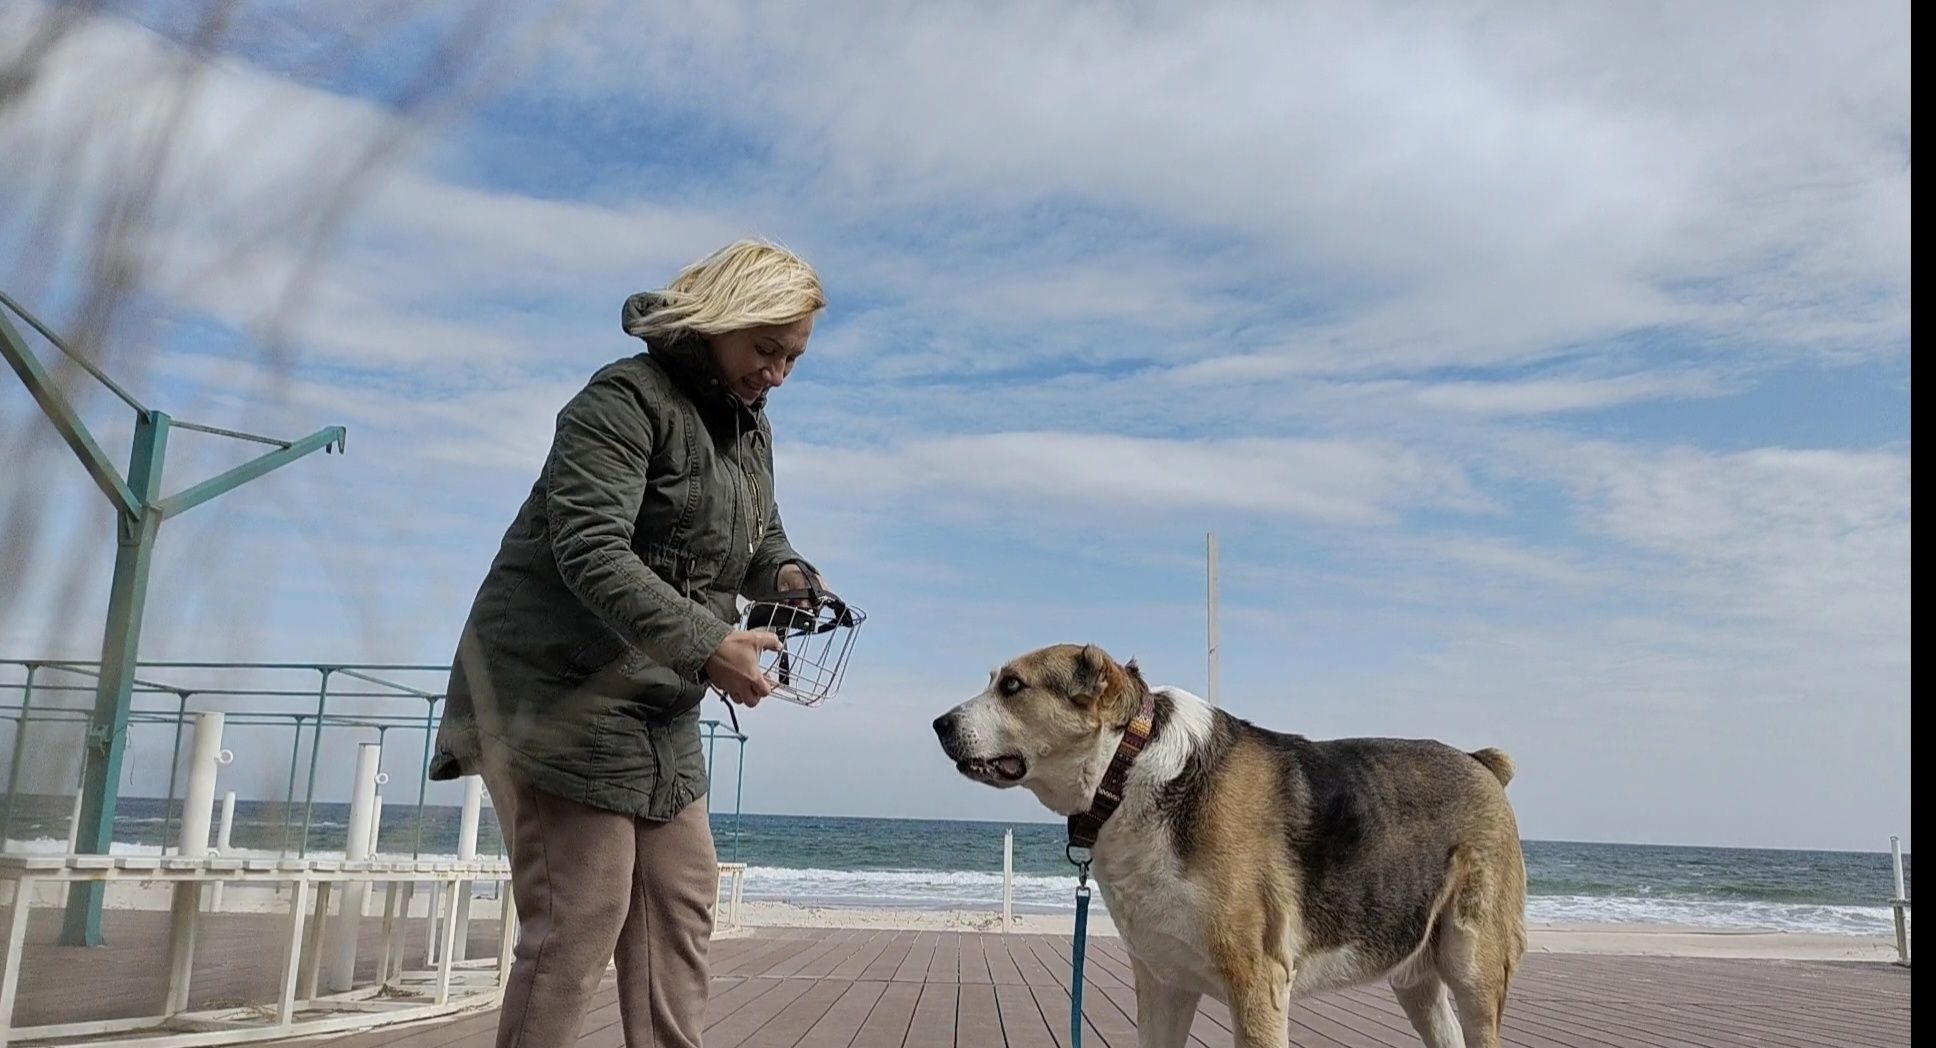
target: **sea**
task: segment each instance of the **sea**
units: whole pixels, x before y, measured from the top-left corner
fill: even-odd
[[[1542,841],[1527,841],[1528,919],[1535,922],[1629,923],[1868,936],[1891,936],[1893,881],[1888,854]],[[1073,910],[1074,872],[1065,857],[1061,824],[714,813],[714,831],[720,860],[746,862],[745,898],[823,907],[996,910],[1000,907],[1004,832],[1013,830],[1014,904],[1018,912],[1052,913]],[[340,856],[348,823],[348,804],[318,802],[311,808],[274,801],[238,801],[229,842],[232,854]],[[388,802],[380,818],[378,850],[388,855],[447,856],[457,852],[459,808]],[[62,852],[73,798],[20,795],[3,829],[6,851]],[[157,798],[123,797],[114,831],[117,854],[159,854],[178,834],[179,807]],[[479,855],[503,853],[492,810],[485,808],[480,829]]]

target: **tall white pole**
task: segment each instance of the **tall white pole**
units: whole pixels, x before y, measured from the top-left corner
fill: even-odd
[[[197,715],[177,851],[182,858],[199,859],[208,855],[214,793],[219,766],[232,758],[221,746],[225,715],[220,712],[204,712]],[[172,1015],[187,1008],[194,956],[201,896],[200,882],[178,883],[174,888],[171,919],[170,975],[165,1013]]]
[[[1910,951],[1906,918],[1907,893],[1900,838],[1892,834],[1891,839],[1894,892],[1892,907],[1899,961],[1906,966],[1910,961]]]
[[[1013,828],[1005,830],[1004,837],[1002,907],[1002,926],[1004,934],[1009,932],[1012,924],[1013,862]]]
[[[483,787],[481,777],[472,775],[464,777],[465,791],[461,813],[457,858],[463,862],[470,862],[476,859]],[[461,961],[466,957],[472,896],[472,882],[466,880],[457,883],[452,920],[454,921],[452,962]]]
[[[1208,665],[1207,698],[1212,705],[1219,705],[1220,692],[1219,581],[1219,546],[1216,533],[1207,534],[1207,645]]]
[[[196,724],[178,843],[178,855],[193,858],[205,857],[208,853],[217,770],[223,759],[221,744],[226,715],[220,712],[204,712],[196,715]]]
[[[460,817],[460,828],[457,857],[463,861],[473,861],[477,854],[477,842],[480,828],[483,785],[481,777],[473,775],[464,777],[465,790]]]
[[[359,745],[355,769],[350,815],[344,850],[344,862],[360,862],[368,859],[375,810],[381,747],[376,743],[363,743]],[[368,882],[355,881],[346,884],[333,930],[333,949],[327,983],[330,991],[341,992],[351,989],[356,961],[358,928],[368,891]]]

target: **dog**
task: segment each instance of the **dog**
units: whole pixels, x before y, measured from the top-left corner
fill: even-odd
[[[1149,688],[1134,660],[1123,666],[1098,646],[1056,645],[1022,655],[991,674],[988,688],[933,722],[943,750],[967,778],[993,787],[1029,789],[1047,808],[1070,818],[1071,845],[1087,849],[1097,885],[1133,962],[1139,1048],[1183,1048],[1202,994],[1228,1005],[1238,1048],[1289,1045],[1288,1004],[1297,997],[1385,979],[1427,1048],[1496,1048],[1510,980],[1525,951],[1525,868],[1515,817],[1504,790],[1514,773],[1511,758],[1495,748],[1468,753],[1432,740],[1364,739],[1317,741],[1256,726],[1177,688]]]

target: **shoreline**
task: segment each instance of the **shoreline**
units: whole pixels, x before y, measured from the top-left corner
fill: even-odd
[[[1894,940],[1883,937],[1650,924],[1528,923],[1528,953],[1549,953],[1809,961],[1895,962]],[[742,900],[739,919],[743,929],[812,928],[978,932],[1002,931],[1000,912],[954,909],[871,908],[799,905],[781,902]],[[1073,914],[1015,913],[1008,929],[1022,934],[1073,935]],[[1118,931],[1106,915],[1093,914],[1090,923],[1091,935],[1118,937]]]

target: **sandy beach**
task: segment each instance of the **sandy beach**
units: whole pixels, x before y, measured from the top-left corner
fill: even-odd
[[[1654,956],[1888,962],[1896,959],[1894,940],[1881,937],[1666,925],[1599,923],[1534,924],[1529,925],[1529,952]],[[904,930],[1000,931],[1001,914],[987,910],[825,906],[743,900],[735,927],[722,916],[719,937],[731,937],[764,928],[858,928]],[[113,885],[105,901],[110,909],[166,910],[171,896],[165,885]],[[230,912],[280,912],[287,907],[287,891],[237,886],[224,893],[223,908]],[[1015,914],[1009,929],[1024,933],[1069,935],[1073,933],[1073,914]],[[36,892],[35,907],[59,907],[65,897],[61,885],[42,884]],[[476,898],[472,911],[474,920],[494,920],[498,909],[494,899]],[[1117,936],[1117,931],[1106,915],[1098,914],[1091,921],[1092,935]],[[382,910],[380,893],[372,892],[365,913],[376,917]],[[411,916],[424,917],[428,893],[417,894]]]

